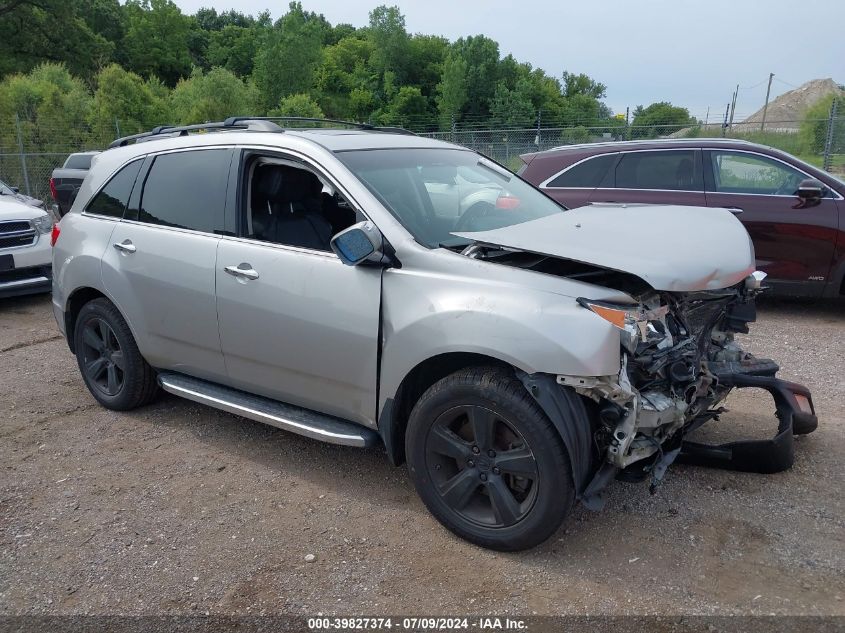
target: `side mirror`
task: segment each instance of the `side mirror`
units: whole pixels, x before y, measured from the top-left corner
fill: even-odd
[[[382,249],[383,245],[383,237],[376,227],[368,221],[362,221],[336,234],[331,240],[330,244],[332,249],[344,264],[354,266],[368,261],[378,263],[382,261],[384,256]]]
[[[18,194],[19,192],[19,188],[17,187],[11,187],[11,191],[12,189],[13,193]]]
[[[827,193],[828,189],[826,185],[817,179],[804,179],[799,183],[798,188],[795,194],[797,197],[806,202],[812,202],[817,201],[820,199]]]

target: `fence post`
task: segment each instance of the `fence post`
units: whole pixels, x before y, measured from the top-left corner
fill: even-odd
[[[15,117],[16,128],[17,134],[18,146],[26,194],[29,196],[31,195],[31,190],[28,175],[26,156],[24,152],[19,115],[16,112]]]
[[[837,114],[837,99],[834,98],[830,108],[828,122],[823,161],[823,169],[826,171],[830,171],[832,164],[832,150],[834,134],[834,130]]]
[[[456,120],[455,115],[453,112],[451,115],[451,121],[450,130],[451,136],[450,140],[453,144],[455,142],[456,130]]]
[[[537,114],[537,130],[536,135],[535,144],[540,151],[541,149],[541,109],[538,109]]]

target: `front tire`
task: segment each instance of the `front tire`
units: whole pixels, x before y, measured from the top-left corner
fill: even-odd
[[[468,541],[490,549],[513,551],[534,547],[549,538],[559,527],[571,509],[575,495],[569,456],[559,435],[545,414],[511,370],[495,367],[464,369],[441,380],[427,390],[412,409],[406,435],[406,451],[409,471],[418,493],[430,511],[445,527]]]
[[[107,408],[115,410],[130,410],[147,403],[156,395],[158,387],[155,372],[143,358],[126,322],[115,306],[105,298],[98,298],[84,305],[80,311],[74,327],[74,344],[78,365],[85,384],[96,400]]]

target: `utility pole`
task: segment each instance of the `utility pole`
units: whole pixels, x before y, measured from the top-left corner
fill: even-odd
[[[737,84],[736,89],[733,95],[731,107],[730,112],[730,120],[729,118],[728,128],[732,130],[732,126],[734,117],[736,103],[738,96],[739,84]]]
[[[767,90],[766,99],[764,106],[761,124],[760,130],[763,131],[764,129],[766,118],[771,86],[774,73],[770,73]]]
[[[724,138],[726,134],[726,130],[728,126],[728,116],[730,108],[730,104],[726,104],[726,108],[723,121],[722,128],[722,137]]]

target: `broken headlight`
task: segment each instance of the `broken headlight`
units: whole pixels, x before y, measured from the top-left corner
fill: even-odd
[[[635,355],[642,344],[655,345],[659,350],[670,347],[674,344],[672,335],[667,328],[666,319],[669,310],[668,306],[661,306],[651,309],[641,305],[621,304],[578,298],[578,303],[621,330],[621,342],[624,348]]]

